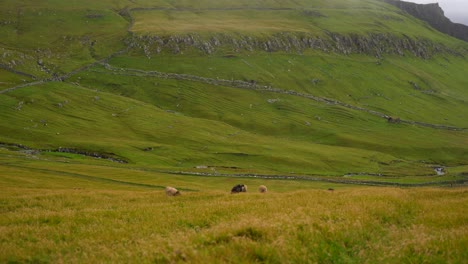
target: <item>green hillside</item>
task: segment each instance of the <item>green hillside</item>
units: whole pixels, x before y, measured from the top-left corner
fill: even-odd
[[[465,75],[468,44],[439,33],[421,22],[380,1],[238,1],[234,3],[227,1],[143,1],[75,2],[66,4],[57,2],[13,1],[2,8],[1,43],[1,106],[0,141],[7,145],[19,144],[46,153],[69,150],[78,154],[97,153],[118,157],[130,167],[149,167],[175,171],[193,171],[196,166],[208,166],[220,173],[297,174],[341,177],[347,174],[382,175],[395,177],[435,175],[434,166],[446,167],[454,181],[463,178],[462,169],[468,159],[467,142],[467,82]],[[201,172],[213,173],[210,169]]]

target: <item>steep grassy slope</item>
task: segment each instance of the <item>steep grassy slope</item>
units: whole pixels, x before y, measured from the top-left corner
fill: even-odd
[[[268,5],[250,9],[246,6],[232,7],[226,6],[212,9],[208,7],[204,9],[203,7],[191,9],[155,8],[143,10],[136,9],[131,12],[134,19],[134,26],[130,29],[138,35],[156,34],[161,35],[190,34],[212,35],[217,33],[228,34],[248,34],[252,36],[266,36],[276,33],[288,32],[295,33],[307,33],[316,35],[325,36],[327,31],[331,32],[348,34],[387,33],[417,37],[425,37],[429,39],[445,43],[450,43],[443,34],[437,32],[412,17],[388,11],[386,6],[377,6],[361,3],[355,3],[344,7],[337,5],[324,6],[318,5],[310,5],[302,7],[272,7]],[[404,30],[401,25],[405,25]]]
[[[0,141],[9,146],[20,144],[35,151],[58,153],[67,152],[73,160],[80,154],[125,162],[124,166],[157,168],[175,171],[196,171],[204,173],[231,173],[290,174],[335,176],[352,175],[401,177],[411,175],[435,175],[433,167],[442,166],[457,179],[462,179],[467,159],[467,81],[465,77],[467,44],[437,32],[422,22],[380,1],[337,1],[330,1],[105,1],[81,1],[72,3],[23,1],[7,2],[2,12],[1,35],[2,61]],[[201,164],[209,169],[193,169]]]
[[[21,142],[30,147],[48,150],[55,150],[59,147],[113,153],[137,165],[189,168],[200,165],[233,167],[253,172],[276,171],[285,173],[290,171],[321,174],[342,174],[355,171],[374,171],[379,169],[379,161],[386,164],[397,158],[378,152],[321,144],[320,138],[326,141],[327,134],[323,134],[313,141],[307,130],[314,130],[303,124],[297,123],[298,129],[290,127],[291,137],[282,136],[289,125],[288,121],[281,124],[281,112],[268,105],[264,96],[258,96],[257,103],[268,107],[263,112],[264,120],[247,131],[221,121],[213,121],[208,118],[198,118],[195,109],[192,117],[175,112],[167,112],[149,104],[106,93],[92,91],[81,87],[50,84],[31,88],[24,88],[8,94],[9,100],[1,111],[3,119],[16,123],[12,126],[3,122],[1,128],[7,135],[5,142]],[[279,120],[278,128],[274,134],[267,133],[271,124],[275,119]],[[242,114],[237,114],[232,116],[242,124]],[[235,104],[229,109],[227,104],[225,112],[236,111]],[[202,97],[205,93],[202,89],[197,95]],[[355,119],[363,115],[357,112]],[[242,95],[235,90],[230,93]],[[291,116],[298,119],[304,115]],[[228,92],[229,88],[217,92]],[[302,137],[298,136],[296,132],[302,132]],[[232,122],[230,117],[226,116],[227,121]],[[330,141],[337,140],[331,135]],[[208,104],[208,100],[199,104]],[[457,138],[457,131],[452,135]],[[249,92],[243,96],[251,96]],[[331,171],[332,165],[337,167]]]
[[[0,12],[1,19],[0,34],[2,38],[0,45],[0,52],[2,56],[0,62],[4,67],[29,74],[38,78],[54,77],[71,71],[95,60],[107,56],[123,46],[121,41],[126,35],[127,22],[117,14],[109,10],[90,10],[83,7],[77,10],[73,8],[63,9],[58,8],[54,9],[31,6],[4,6]]]

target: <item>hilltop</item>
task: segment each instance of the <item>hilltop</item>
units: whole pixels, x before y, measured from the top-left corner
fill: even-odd
[[[444,14],[444,12],[438,3],[428,4],[418,4],[397,0],[385,0],[386,2],[396,6],[414,16],[424,21],[428,22],[429,25],[442,32],[462,40],[468,41],[468,26],[462,24],[456,23],[451,22]]]

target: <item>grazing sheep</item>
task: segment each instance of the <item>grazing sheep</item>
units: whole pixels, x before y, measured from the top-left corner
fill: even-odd
[[[167,196],[177,196],[182,194],[176,189],[172,187],[166,187],[165,190]]]
[[[258,190],[259,190],[260,193],[266,193],[267,191],[267,187],[264,185],[260,185]]]
[[[247,192],[247,186],[243,184],[239,184],[235,186],[231,189],[231,194],[235,193],[246,192]]]

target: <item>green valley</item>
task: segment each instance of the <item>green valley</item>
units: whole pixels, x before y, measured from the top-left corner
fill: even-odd
[[[218,1],[152,0],[55,1],[7,0],[0,3],[0,208],[0,263],[118,262],[171,263],[186,262],[245,263],[462,263],[467,256],[466,210],[468,170],[468,78],[468,43],[445,34],[392,5],[379,0]],[[250,187],[247,194],[229,195],[230,188],[241,181]],[[173,185],[183,193],[181,197],[165,197],[164,187]],[[263,195],[255,189],[264,183],[270,191]]]

